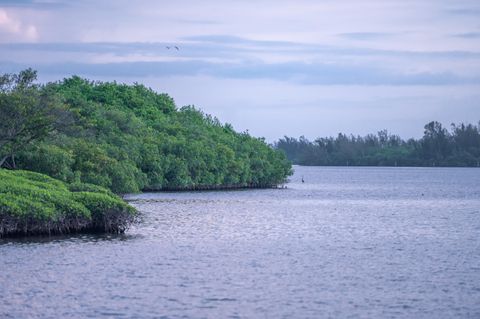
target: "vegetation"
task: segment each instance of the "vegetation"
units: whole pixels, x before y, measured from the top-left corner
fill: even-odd
[[[284,151],[288,159],[299,165],[335,165],[342,166],[346,165],[385,166],[480,166],[480,121],[478,125],[466,124],[453,125],[450,132],[437,122],[431,122],[424,126],[424,135],[420,140],[411,139],[404,141],[399,136],[390,134],[385,130],[380,132],[376,135],[371,134],[364,137],[340,134],[336,137],[319,138],[312,142],[303,137],[297,138],[285,137],[274,144],[276,148]]]
[[[4,82],[10,83],[0,91],[0,109],[4,118],[18,118],[17,122],[8,120],[10,127],[1,127],[0,144],[0,158],[4,158],[3,167],[24,169],[42,173],[69,183],[89,183],[107,188],[116,193],[137,192],[141,190],[167,190],[251,187],[271,187],[283,182],[291,172],[291,166],[282,153],[272,149],[261,139],[252,137],[247,133],[236,133],[230,124],[222,124],[216,119],[190,105],[177,109],[172,98],[165,94],[159,94],[139,84],[131,85],[113,83],[93,82],[76,77],[40,86],[33,84],[36,73],[27,69],[18,75],[5,75]]]
[[[62,234],[76,232],[123,232],[135,216],[135,210],[118,197],[107,190],[94,185],[82,184],[68,184],[42,174],[27,171],[0,169],[0,236],[47,234]]]
[[[0,77],[0,167],[4,166],[12,168],[16,168],[15,157],[16,153],[22,150],[31,142],[44,138],[51,132],[62,125],[69,125],[62,108],[55,95],[47,89],[40,90],[38,86],[32,83],[36,78],[36,72],[30,69],[26,69],[18,74],[6,74]]]
[[[223,124],[192,106],[187,106],[177,109],[172,98],[165,94],[159,94],[139,84],[130,85],[89,81],[76,76],[59,82],[41,85],[35,84],[36,72],[28,69],[16,74],[4,74],[0,79],[0,236],[22,234],[67,233],[87,230],[122,232],[134,217],[134,210],[114,194],[152,190],[171,190],[255,187],[271,187],[283,182],[291,172],[291,165],[282,152],[276,151],[261,139],[252,137],[247,133],[236,133],[230,124]]]

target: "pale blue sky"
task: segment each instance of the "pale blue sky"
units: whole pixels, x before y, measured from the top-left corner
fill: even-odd
[[[447,125],[452,122],[478,122],[480,118],[480,1],[409,0],[361,1],[306,0],[292,1],[215,0],[145,1],[109,0],[105,1],[0,0],[0,72],[15,72],[27,67],[38,69],[41,81],[57,80],[75,74],[92,79],[143,83],[157,91],[170,93],[179,106],[193,104],[242,131],[247,129],[254,135],[263,136],[272,141],[284,135],[313,137],[344,133],[365,134],[386,128],[406,138],[422,136],[422,125],[431,120],[438,120]],[[178,45],[179,51],[164,47]]]

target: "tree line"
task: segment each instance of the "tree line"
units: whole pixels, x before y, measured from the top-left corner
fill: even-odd
[[[88,183],[105,187],[117,193],[137,192],[141,190],[200,189],[227,187],[268,187],[283,183],[291,171],[291,165],[282,152],[272,148],[261,138],[252,137],[246,132],[236,132],[230,124],[223,124],[217,119],[192,106],[177,108],[172,98],[166,94],[160,94],[140,84],[129,85],[112,82],[95,82],[75,76],[56,82],[36,84],[37,73],[30,68],[15,74],[4,74],[0,79],[0,167],[35,171],[69,183]]]
[[[386,130],[380,131],[376,134],[369,134],[363,137],[340,133],[337,137],[324,137],[310,141],[303,136],[299,138],[285,137],[274,143],[275,148],[284,151],[288,159],[295,164],[304,165],[333,166],[456,166],[474,167],[480,166],[480,124],[451,124],[450,130],[443,127],[441,123],[433,121],[424,126],[423,138],[403,140],[397,135],[391,134]]]

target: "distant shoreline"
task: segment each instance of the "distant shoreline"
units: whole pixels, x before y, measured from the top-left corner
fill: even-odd
[[[464,123],[452,124],[450,130],[446,129],[438,121],[431,121],[424,126],[424,136],[419,139],[412,139],[404,140],[397,135],[391,134],[386,130],[364,136],[356,136],[339,133],[337,137],[321,137],[311,141],[304,137],[294,138],[286,136],[274,143],[275,148],[282,150],[292,163],[310,166],[318,165],[333,166],[379,166],[459,167],[480,167],[480,122],[473,124]]]
[[[317,165],[297,164],[292,164],[292,166],[314,167],[343,167],[341,168],[348,167],[370,167],[375,168],[373,167],[386,168],[480,168],[480,166],[474,165],[476,166],[430,166],[408,165],[396,165],[398,166],[390,165]]]

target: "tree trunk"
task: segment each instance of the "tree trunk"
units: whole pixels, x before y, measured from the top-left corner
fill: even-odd
[[[12,154],[11,155],[12,169],[16,169],[15,156],[16,155]]]
[[[9,155],[5,156],[0,160],[0,169],[2,167],[9,156]]]

